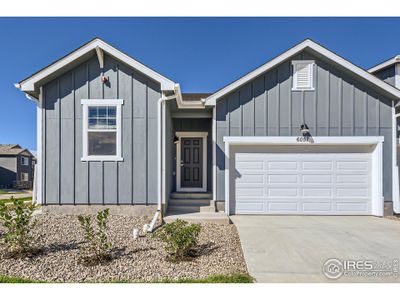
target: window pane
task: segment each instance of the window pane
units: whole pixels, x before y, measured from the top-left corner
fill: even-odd
[[[107,107],[100,106],[99,108],[98,106],[98,117],[106,117],[107,115]]]
[[[116,155],[116,132],[88,132],[88,155]]]
[[[96,118],[97,116],[97,107],[93,106],[92,106],[88,108],[90,109],[88,111],[89,115],[89,118]]]
[[[108,109],[108,116],[111,117],[116,117],[116,107],[114,106],[109,106]]]
[[[108,129],[113,130],[111,129],[116,129],[116,106],[90,106],[89,109],[89,113],[88,128],[91,129],[102,129],[106,130]]]

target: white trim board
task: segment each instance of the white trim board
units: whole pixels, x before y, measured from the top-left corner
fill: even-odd
[[[207,192],[207,140],[208,132],[190,132],[186,131],[184,132],[175,132],[175,135],[178,137],[179,141],[176,145],[176,190],[179,192]],[[203,140],[202,145],[203,149],[203,155],[202,160],[203,158],[202,164],[203,162],[202,171],[202,188],[185,188],[181,187],[181,168],[180,164],[181,160],[181,137],[198,138],[202,138]]]
[[[372,151],[372,203],[372,215],[379,216],[383,216],[384,205],[382,179],[383,173],[383,145],[384,139],[382,136],[348,137],[313,137],[313,143],[304,143],[298,142],[296,137],[260,137],[246,136],[242,137],[238,136],[224,137],[225,149],[225,211],[228,216],[230,213],[230,159],[230,147],[236,145],[301,145],[305,146],[322,145],[330,145],[334,146],[349,145],[377,145]]]
[[[228,85],[206,98],[206,105],[215,105],[217,100],[218,99],[229,93],[253,79],[257,77],[305,49],[309,48],[333,61],[357,75],[367,80],[376,86],[397,98],[400,98],[400,90],[397,89],[359,67],[355,65],[329,50],[309,39],[306,40],[298,44],[292,48],[258,68]]]
[[[69,54],[20,82],[19,81],[18,88],[24,92],[33,92],[37,91],[36,83],[43,80],[55,72],[73,62],[82,56],[92,51],[99,53],[100,49],[126,64],[160,83],[162,91],[163,90],[173,91],[175,84],[174,82],[134,59],[126,54],[115,48],[109,44],[98,38],[96,38]]]

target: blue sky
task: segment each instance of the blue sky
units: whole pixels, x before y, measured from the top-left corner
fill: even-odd
[[[32,150],[36,150],[36,113],[35,104],[14,88],[13,84],[28,76],[96,36],[101,38],[164,75],[181,84],[183,92],[213,92],[262,64],[306,38],[311,38],[361,67],[368,68],[400,53],[400,23],[400,18],[158,18],[0,18],[0,58],[1,62],[0,85],[0,143],[15,143]]]

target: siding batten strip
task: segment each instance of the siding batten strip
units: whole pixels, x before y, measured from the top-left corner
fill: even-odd
[[[43,98],[43,103],[42,105],[44,109],[43,108],[43,112],[44,118],[43,116],[42,133],[42,143],[43,147],[42,162],[42,170],[43,174],[42,178],[43,184],[43,196],[44,194],[43,201],[43,202],[46,206],[47,202],[47,195],[46,184],[47,182],[46,177],[47,171],[46,173],[47,165],[47,124],[46,93],[46,88],[42,88],[43,93],[42,100]]]
[[[90,202],[90,163],[88,160],[85,165],[86,165],[87,170],[86,175],[87,173],[87,199],[88,205],[92,204]],[[89,78],[90,80],[90,69],[89,62],[86,63],[87,70],[86,71],[87,78],[86,82],[87,86],[87,98],[89,99],[91,98],[90,83]],[[82,118],[83,119],[83,116],[82,114]],[[84,121],[82,120],[82,122]],[[82,134],[83,136],[83,133]]]
[[[76,152],[76,97],[75,88],[76,90],[75,83],[75,71],[72,71],[71,80],[72,89],[73,107],[73,118],[74,116],[73,125],[73,174],[74,178],[73,179],[73,205],[77,204],[76,203]]]
[[[338,128],[339,134],[341,137],[342,133],[342,120],[343,108],[342,110],[343,104],[343,81],[341,77],[339,80],[339,88],[338,86],[339,92],[339,102],[338,117],[339,121],[338,122]]]

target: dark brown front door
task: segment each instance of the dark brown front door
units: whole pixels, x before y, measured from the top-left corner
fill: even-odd
[[[202,167],[203,163],[202,160],[203,156],[202,149],[202,138],[181,138],[181,188],[202,188]]]

